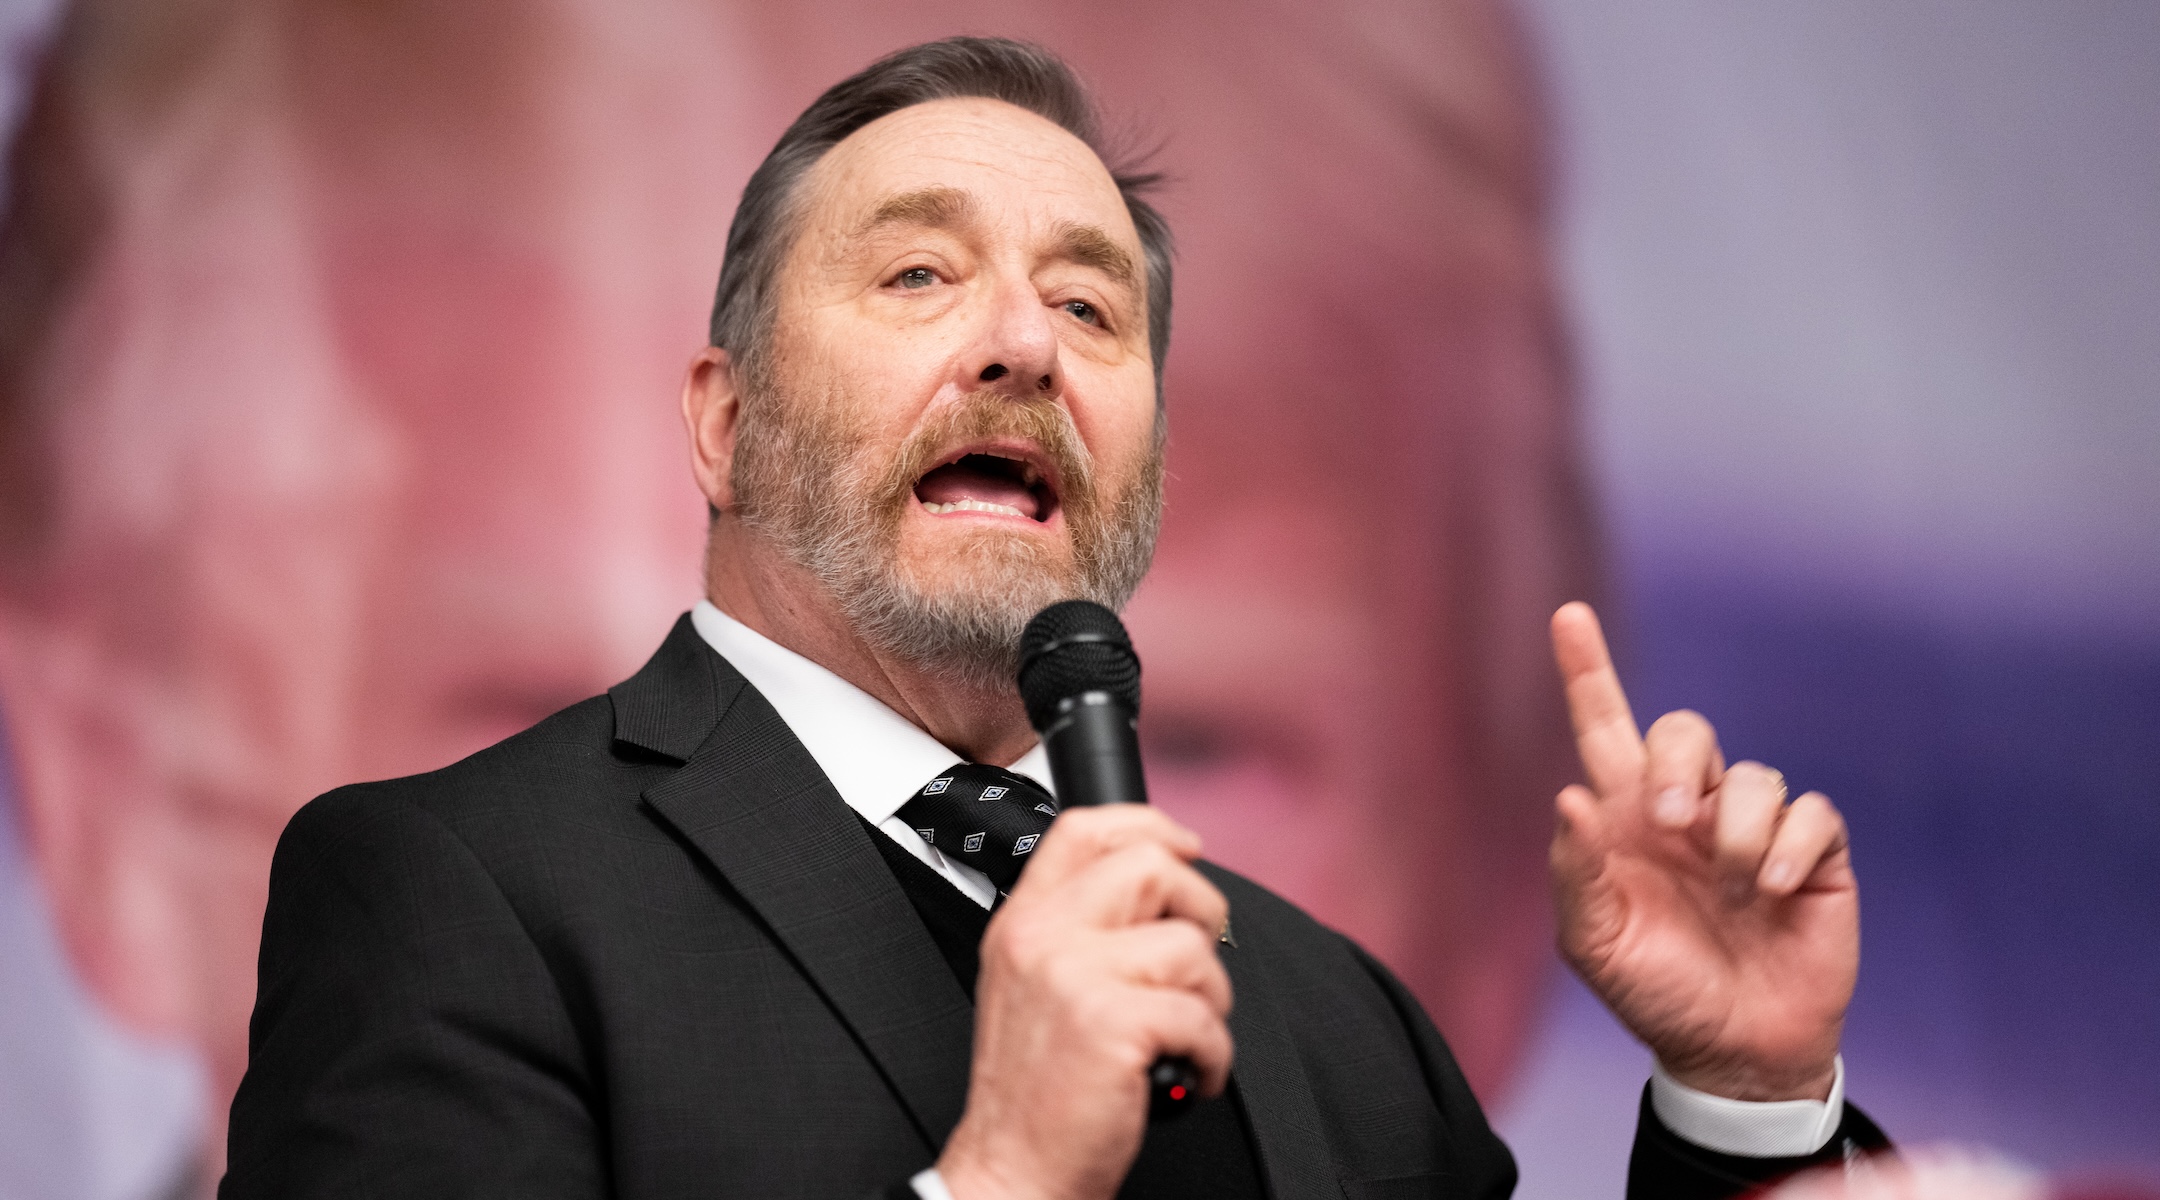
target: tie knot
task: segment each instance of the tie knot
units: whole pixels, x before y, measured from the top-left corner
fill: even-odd
[[[939,774],[916,793],[897,813],[926,841],[948,857],[980,870],[1003,892],[1010,892],[1033,849],[1059,809],[1047,790],[1025,776],[986,764],[959,764]]]

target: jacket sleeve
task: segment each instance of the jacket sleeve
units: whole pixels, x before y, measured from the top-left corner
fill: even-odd
[[[1655,1113],[1647,1084],[1639,1106],[1638,1127],[1628,1173],[1627,1200],[1722,1200],[1749,1195],[1763,1187],[1802,1170],[1839,1163],[1849,1156],[1887,1150],[1890,1144],[1883,1132],[1858,1107],[1846,1103],[1839,1128],[1822,1150],[1806,1157],[1760,1158],[1722,1154],[1688,1142],[1664,1126]]]
[[[1840,1128],[1828,1144],[1815,1155],[1797,1158],[1751,1158],[1721,1154],[1690,1143],[1665,1127],[1655,1114],[1645,1086],[1627,1181],[1627,1200],[1735,1200],[1801,1170],[1838,1163],[1849,1154],[1866,1154],[1890,1148],[1888,1139],[1863,1111],[1847,1103]],[[1473,1177],[1465,1181],[1465,1196],[1500,1198],[1510,1195],[1518,1178],[1514,1160],[1487,1125],[1442,1038],[1414,997],[1383,965],[1352,944],[1361,963],[1385,991],[1409,1031],[1444,1119],[1453,1129],[1471,1131]]]
[[[449,827],[384,785],[333,791],[300,810],[281,837],[272,865],[247,1068],[233,1105],[222,1200],[262,1197],[600,1197],[608,1193],[594,1091],[566,1005],[530,934],[481,862]]]

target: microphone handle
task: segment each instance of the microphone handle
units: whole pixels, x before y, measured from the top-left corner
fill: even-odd
[[[1061,807],[1148,802],[1137,740],[1135,717],[1108,691],[1088,691],[1060,702],[1059,713],[1042,736]],[[1185,1056],[1160,1056],[1148,1069],[1151,1122],[1164,1120],[1186,1112],[1198,1096],[1199,1084],[1196,1066]]]

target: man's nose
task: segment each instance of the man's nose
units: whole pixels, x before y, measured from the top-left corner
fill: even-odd
[[[1060,346],[1053,323],[1056,313],[1045,304],[1030,281],[1017,281],[1000,289],[993,300],[978,341],[963,364],[963,386],[995,388],[1022,399],[1047,398],[1058,395],[1063,387]]]

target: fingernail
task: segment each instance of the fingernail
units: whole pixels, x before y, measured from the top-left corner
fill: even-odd
[[[1790,863],[1778,862],[1772,864],[1764,874],[1764,885],[1771,890],[1784,890],[1792,880],[1794,872]]]
[[[1686,825],[1692,817],[1693,804],[1684,789],[1672,786],[1658,794],[1655,806],[1655,817],[1661,823],[1668,826]]]

